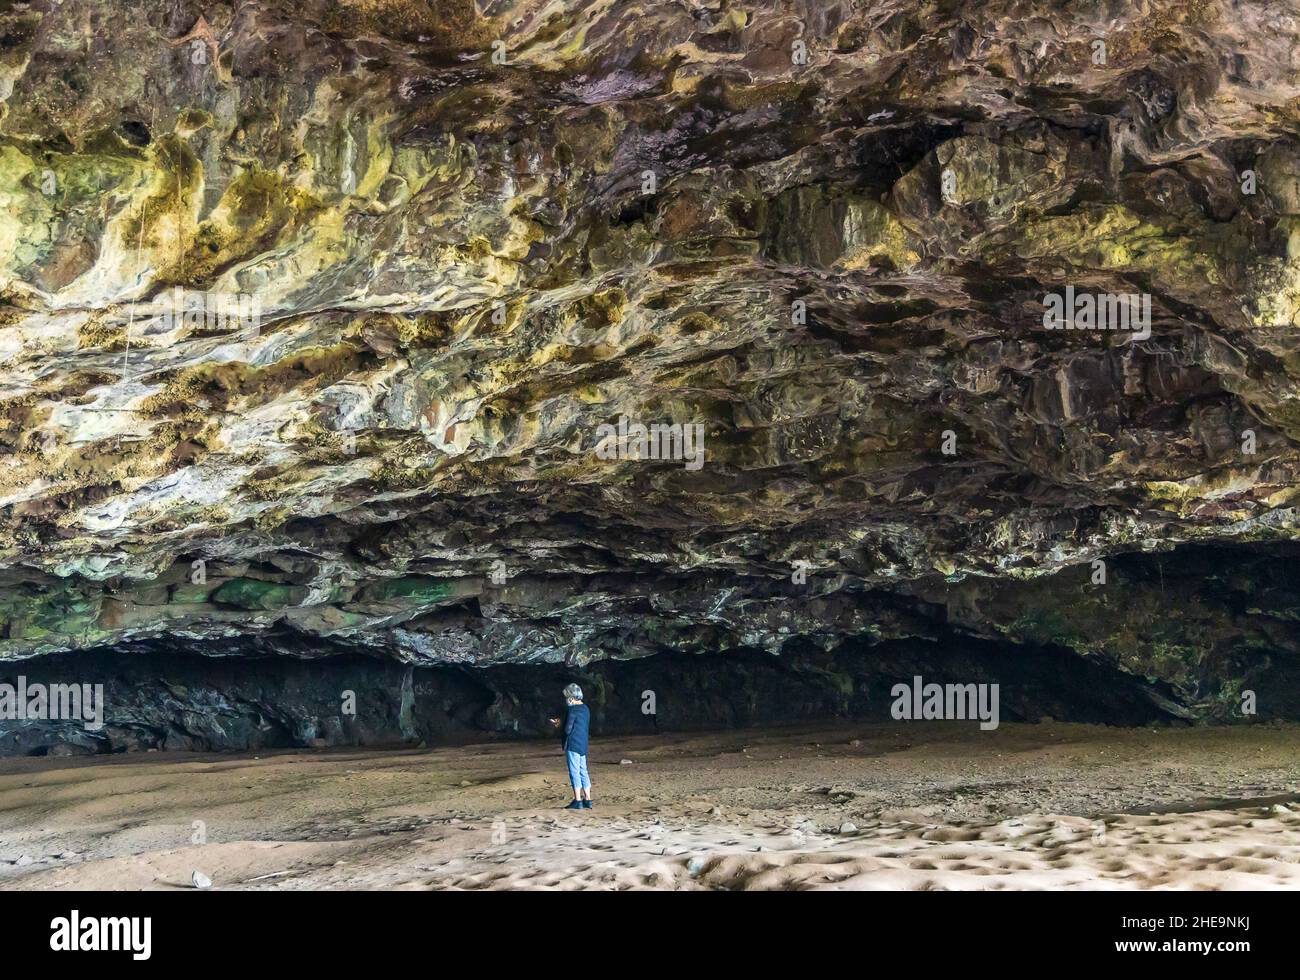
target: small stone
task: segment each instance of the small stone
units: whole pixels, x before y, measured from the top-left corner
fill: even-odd
[[[857,834],[858,828],[854,823],[846,821],[839,826],[839,833],[844,834]]]
[[[634,760],[626,759],[621,759],[618,765],[632,765]]]
[[[31,855],[23,854],[14,862],[17,866],[22,867],[30,865],[34,862]]]
[[[693,877],[698,875],[704,870],[706,863],[705,858],[696,856],[688,860],[687,865],[687,872]]]
[[[193,886],[198,889],[207,889],[212,886],[212,882],[210,878],[198,870],[193,870],[191,879]]]
[[[1274,804],[1271,809],[1272,813],[1281,815],[1290,814],[1292,811],[1287,807],[1281,804]]]

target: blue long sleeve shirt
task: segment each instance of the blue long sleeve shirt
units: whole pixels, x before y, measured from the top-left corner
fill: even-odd
[[[580,703],[567,707],[564,729],[565,734],[564,743],[564,751],[584,755],[588,754],[588,740],[590,716],[589,710],[585,704]]]

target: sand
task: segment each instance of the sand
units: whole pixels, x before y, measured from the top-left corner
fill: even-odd
[[[313,750],[234,756],[150,753],[89,760],[20,759],[0,761],[0,888],[189,889],[196,869],[227,889],[1161,889],[1300,888],[1300,726],[1123,730],[1058,724],[1005,725],[993,734],[954,722],[895,725],[836,725],[594,740],[591,763],[598,808],[576,813],[559,808],[568,795],[562,757],[553,742],[500,743],[424,750]]]

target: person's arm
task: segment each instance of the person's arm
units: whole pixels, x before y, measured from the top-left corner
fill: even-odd
[[[571,705],[566,711],[565,728],[565,744],[567,745],[568,738],[574,728],[576,721],[576,713]]]

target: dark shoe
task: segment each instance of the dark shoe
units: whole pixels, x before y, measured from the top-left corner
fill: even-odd
[[[581,802],[584,809],[593,809],[593,802],[590,800],[585,800]]]
[[[574,800],[567,805],[564,809],[574,810],[585,809],[581,801]]]

